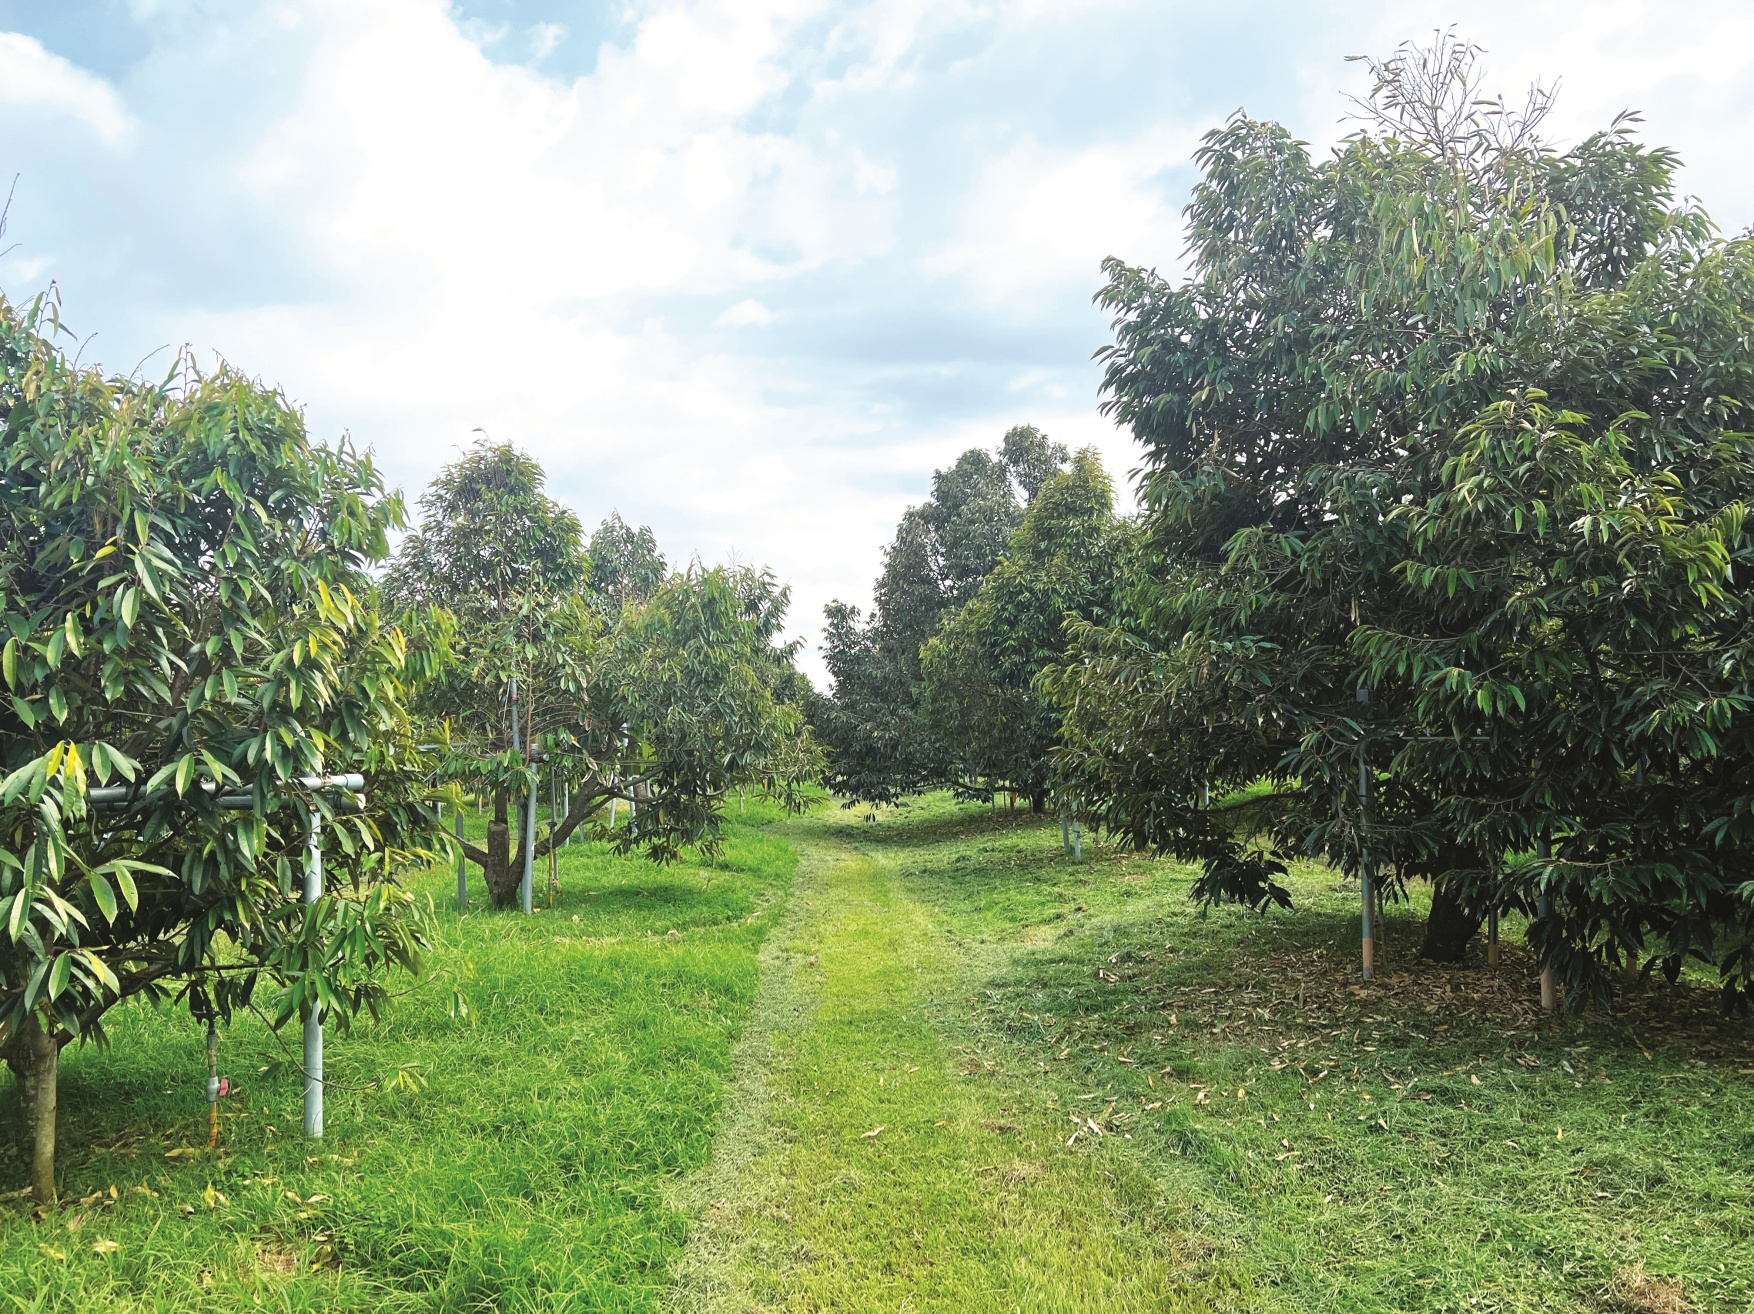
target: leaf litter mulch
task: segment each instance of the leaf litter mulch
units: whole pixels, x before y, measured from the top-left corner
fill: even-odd
[[[1125,1065],[1151,1062],[1146,1053],[1172,1040],[1193,1049],[1239,1046],[1271,1053],[1322,1044],[1324,1049],[1375,1066],[1379,1051],[1472,1049],[1491,1036],[1511,1054],[1540,1041],[1587,1041],[1629,1048],[1691,1066],[1726,1066],[1754,1073],[1754,1019],[1724,1015],[1718,990],[1686,982],[1645,979],[1620,984],[1611,1010],[1589,1009],[1577,1015],[1543,1015],[1535,959],[1524,946],[1504,943],[1499,967],[1416,962],[1381,971],[1374,981],[1362,981],[1355,965],[1326,947],[1274,951],[1252,961],[1231,959],[1221,980],[1190,981],[1174,947],[1125,949],[1095,958],[1080,984],[1063,971],[1032,981],[1027,974],[1011,975],[976,996],[977,1009],[1019,1041],[1047,1042],[1048,1048],[1103,1056]]]

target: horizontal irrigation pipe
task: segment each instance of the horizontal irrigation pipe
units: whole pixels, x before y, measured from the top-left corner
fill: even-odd
[[[357,794],[363,792],[366,783],[362,774],[352,774],[300,777],[288,782],[308,790],[342,790]],[[88,801],[98,807],[124,806],[149,798],[137,785],[98,787],[89,789],[86,794]],[[247,810],[256,806],[252,794],[226,793],[218,796],[218,806],[228,810]],[[210,781],[202,781],[199,786],[203,793],[211,797],[219,793],[220,786]]]
[[[304,1019],[304,1132],[311,1139],[323,1136],[324,1039],[320,1006],[312,1003]],[[307,835],[304,903],[313,904],[322,896],[321,815],[312,812]],[[357,773],[300,777],[291,783],[312,791],[343,791],[352,796],[346,801],[356,808],[363,807],[364,776]],[[95,807],[123,807],[147,797],[133,786],[97,787],[86,792],[89,800]],[[215,782],[201,782],[200,789],[211,797],[217,795],[218,806],[226,810],[243,811],[252,809],[256,802],[251,794],[223,793]],[[217,1098],[217,1084],[210,1083],[210,1100]]]

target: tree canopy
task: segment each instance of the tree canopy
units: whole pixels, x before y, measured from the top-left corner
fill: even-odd
[[[1743,507],[1748,491],[1750,241],[1719,239],[1703,212],[1673,197],[1674,155],[1639,143],[1632,114],[1561,152],[1541,137],[1552,97],[1538,90],[1517,108],[1482,97],[1476,50],[1446,39],[1378,62],[1357,130],[1322,162],[1280,126],[1239,116],[1204,139],[1189,220],[1191,276],[1179,283],[1111,259],[1101,300],[1115,315],[1113,344],[1104,351],[1106,406],[1146,447],[1147,568],[1121,624],[1082,627],[1073,657],[1050,678],[1069,718],[1061,761],[1117,833],[1206,863],[1201,893],[1256,903],[1286,897],[1273,878],[1298,853],[1371,868],[1396,892],[1409,878],[1432,878],[1454,935],[1428,937],[1427,950],[1452,953],[1491,908],[1521,908],[1535,917],[1531,938],[1580,998],[1600,987],[1602,966],[1630,959],[1676,971],[1687,954],[1714,960],[1731,983],[1748,979],[1746,612]]]
[[[1030,425],[1008,430],[996,453],[970,448],[948,469],[934,472],[931,497],[904,513],[875,586],[872,614],[862,622],[858,608],[836,601],[826,609],[825,654],[832,681],[831,695],[817,706],[813,719],[827,754],[829,786],[851,798],[887,804],[933,784],[960,782],[955,761],[922,715],[919,702],[921,652],[944,615],[970,602],[1003,555],[1030,499],[1068,459],[1067,450]]]
[[[422,500],[423,522],[400,551],[385,585],[390,597],[440,606],[454,624],[453,661],[423,692],[419,708],[447,749],[440,778],[492,800],[486,845],[461,844],[464,856],[481,867],[493,904],[507,907],[517,895],[524,858],[542,858],[615,799],[631,802],[629,824],[613,832],[617,843],[666,861],[690,843],[715,850],[727,790],[750,780],[792,783],[815,766],[795,697],[792,647],[779,641],[789,594],[764,572],[698,566],[667,574],[650,529],[633,530],[613,515],[591,540],[601,555],[588,555],[577,518],[549,499],[540,465],[508,445],[483,442],[443,471]],[[540,760],[563,781],[569,806],[542,836],[530,831],[533,810],[513,806],[539,788]],[[474,506],[492,501],[496,522],[460,562],[443,547]]]
[[[203,375],[185,358],[161,384],[105,377],[59,352],[56,306],[42,297],[22,309],[0,301],[0,586],[6,628],[0,656],[7,693],[0,715],[0,1047],[18,1075],[37,1160],[32,1182],[40,1200],[53,1199],[55,1057],[69,1041],[102,1038],[105,1011],[131,996],[188,998],[227,1017],[269,984],[268,1010],[278,1023],[318,1005],[337,1023],[380,1005],[386,967],[417,967],[424,938],[416,904],[394,879],[402,865],[429,860],[434,820],[408,702],[442,657],[442,631],[404,632],[379,620],[370,573],[403,513],[365,454],[310,443],[301,417],[280,394],[226,368]],[[367,805],[354,815],[299,780],[328,773],[363,773]],[[304,908],[297,901],[312,818],[322,819],[323,897]],[[121,803],[99,810],[91,791],[126,786]]]
[[[1111,620],[1119,590],[1130,583],[1135,554],[1132,526],[1114,515],[1112,486],[1093,449],[1075,455],[1069,468],[1037,483],[1019,527],[973,597],[955,612],[945,615],[921,653],[920,709],[924,720],[948,754],[952,772],[959,780],[986,779],[1027,795],[1039,810],[1053,782],[1052,757],[1063,712],[1038,686],[1037,677],[1065,653],[1067,618],[1096,622]]]
[[[612,512],[591,537],[586,551],[589,563],[586,587],[604,616],[612,618],[628,603],[646,601],[657,591],[667,576],[666,562],[658,547],[655,534],[649,526],[630,527],[617,512]]]

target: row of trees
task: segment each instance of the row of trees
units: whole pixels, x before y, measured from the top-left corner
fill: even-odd
[[[824,654],[834,684],[812,718],[828,754],[827,783],[851,799],[887,804],[928,788],[949,787],[968,797],[990,797],[1001,789],[1025,796],[1039,811],[1053,785],[1050,757],[1060,719],[1036,677],[1066,650],[1065,618],[1108,619],[1136,553],[1137,529],[1115,514],[1113,488],[1093,450],[1073,455],[1030,425],[1008,431],[995,454],[973,448],[934,477],[931,499],[905,514],[885,558],[870,617],[839,601],[828,607]]]
[[[1188,276],[1176,280],[1111,259],[1099,301],[1114,313],[1114,342],[1104,350],[1106,408],[1145,448],[1140,517],[1121,584],[1067,597],[1053,639],[1001,607],[1003,565],[950,620],[935,619],[907,699],[945,746],[999,743],[1017,726],[1016,703],[982,702],[980,681],[933,685],[929,673],[974,651],[1044,654],[1026,695],[1042,713],[1033,779],[1070,789],[1117,838],[1202,863],[1201,898],[1290,904],[1280,876],[1296,856],[1320,856],[1363,881],[1367,940],[1371,885],[1396,899],[1416,880],[1435,890],[1424,953],[1453,961],[1485,920],[1512,909],[1531,918],[1530,942],[1573,1003],[1607,994],[1611,968],[1677,973],[1689,958],[1717,968],[1730,1001],[1754,983],[1754,739],[1750,735],[1754,563],[1745,507],[1754,488],[1754,241],[1721,237],[1698,205],[1674,197],[1675,156],[1639,143],[1631,114],[1563,151],[1542,137],[1552,98],[1538,89],[1519,107],[1483,97],[1476,50],[1446,39],[1379,62],[1355,132],[1324,161],[1279,125],[1238,116],[1205,138],[1189,221]],[[908,538],[904,521],[867,629],[831,609],[831,654],[881,654]],[[881,799],[929,778],[923,769],[884,782],[840,736],[827,736],[842,786]],[[844,716],[866,686],[842,656],[833,698]],[[955,751],[914,762],[984,765]]]
[[[668,861],[688,845],[716,853],[722,805],[730,790],[752,786],[793,794],[816,770],[815,751],[799,705],[809,688],[792,664],[796,646],[779,639],[790,594],[769,572],[742,567],[668,569],[649,528],[633,529],[612,515],[586,544],[578,518],[546,496],[540,465],[508,445],[483,442],[443,472],[422,499],[423,522],[404,541],[383,582],[385,604],[407,618],[429,609],[448,618],[450,659],[420,691],[414,706],[442,747],[438,779],[492,802],[486,844],[460,843],[464,857],[481,868],[494,906],[512,904],[523,872],[616,800],[629,802],[628,823],[613,832],[618,846]],[[539,837],[535,802],[543,785],[568,802]]]
[[[495,801],[486,848],[463,844],[502,907],[514,893],[507,798],[531,794],[543,755],[571,796],[540,848],[600,819],[608,799],[639,800],[634,824],[612,831],[620,847],[668,860],[689,844],[714,850],[727,791],[746,783],[793,791],[815,768],[790,649],[777,639],[788,596],[765,572],[666,566],[650,534],[611,518],[586,546],[576,519],[544,496],[540,468],[508,447],[483,444],[447,470],[422,502],[426,516],[391,559],[390,537],[405,526],[403,505],[361,451],[310,443],[300,413],[279,393],[228,369],[205,374],[184,357],[161,382],[108,376],[67,359],[55,301],[0,302],[0,830],[0,1050],[16,1077],[33,1194],[53,1202],[58,1056],[71,1041],[102,1040],[107,1010],[136,997],[226,1020],[251,1007],[277,1025],[316,1011],[338,1027],[382,1004],[390,970],[420,971],[428,911],[397,879],[456,851],[440,814],[471,790]],[[357,775],[363,792],[329,787]]]

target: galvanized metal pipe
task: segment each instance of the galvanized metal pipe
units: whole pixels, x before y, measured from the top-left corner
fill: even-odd
[[[522,911],[526,914],[533,912],[533,870],[535,835],[537,812],[537,793],[533,786],[527,792],[526,818],[524,828],[524,849],[521,888]]]
[[[304,1133],[311,1138],[321,1138],[323,1134],[324,1113],[323,1108],[323,1030],[320,1004],[312,1000],[304,1020]],[[317,902],[322,894],[321,815],[312,812],[308,837],[304,900],[307,905]]]
[[[1365,980],[1373,979],[1376,930],[1373,917],[1375,896],[1366,838],[1368,825],[1369,779],[1368,767],[1361,747],[1358,784],[1359,802],[1359,864],[1361,899],[1361,953],[1362,975]],[[1356,693],[1356,702],[1368,706],[1371,696],[1369,686],[1361,686]]]
[[[288,783],[312,791],[332,789],[358,793],[364,790],[366,780],[361,773],[297,777]],[[100,807],[123,806],[149,798],[138,785],[94,787],[86,791],[86,799],[91,805]],[[218,806],[230,810],[243,810],[254,806],[253,795],[230,792],[219,795]],[[197,788],[210,797],[219,794],[221,786],[211,781],[200,781]],[[153,793],[161,794],[169,791],[166,785]]]
[[[459,906],[466,906],[467,898],[466,867],[467,859],[461,848],[464,837],[464,820],[462,807],[459,803],[454,819],[454,834],[459,846],[457,862],[457,895]]]

